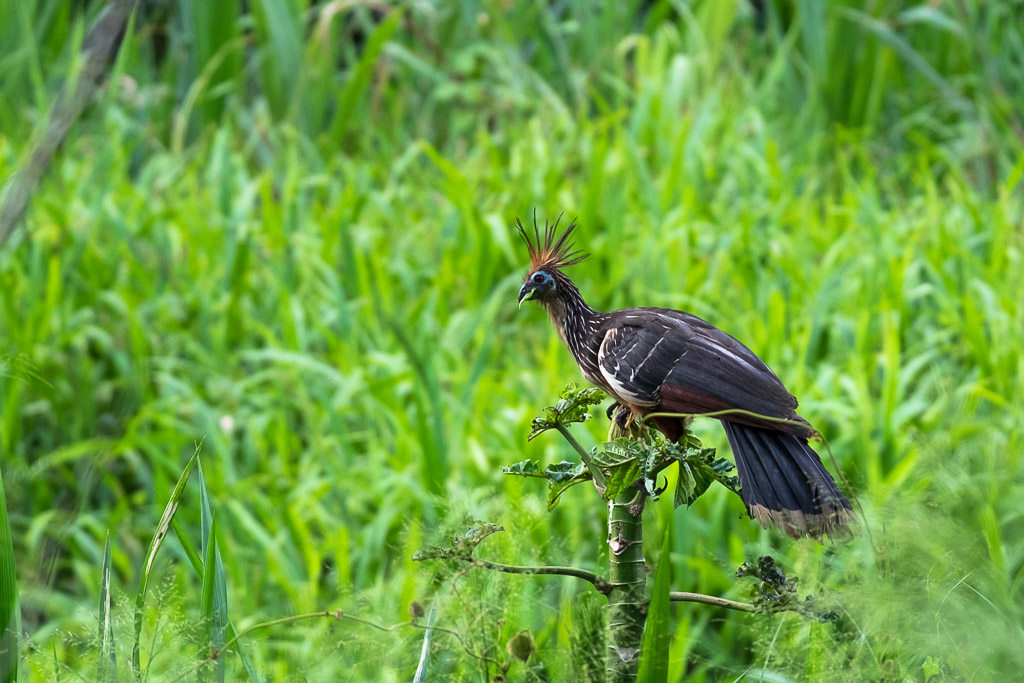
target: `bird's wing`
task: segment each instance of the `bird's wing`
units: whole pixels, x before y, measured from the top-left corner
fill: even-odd
[[[611,315],[598,355],[600,371],[608,384],[619,397],[636,406],[667,412],[700,413],[737,409],[771,417],[794,419],[797,402],[771,370],[756,355],[735,339],[695,316],[671,309],[627,309]],[[721,416],[725,420],[749,423],[786,431],[807,431],[738,414]]]

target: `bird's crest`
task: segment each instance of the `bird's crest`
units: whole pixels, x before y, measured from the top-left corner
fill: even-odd
[[[534,212],[534,227],[532,239],[520,220],[516,219],[516,226],[521,237],[528,248],[531,265],[531,272],[545,268],[552,269],[560,269],[577,264],[587,258],[588,254],[575,249],[572,240],[572,236],[577,227],[575,219],[571,221],[568,227],[559,236],[557,231],[561,215],[552,226],[546,221],[542,240],[536,217],[536,212]]]

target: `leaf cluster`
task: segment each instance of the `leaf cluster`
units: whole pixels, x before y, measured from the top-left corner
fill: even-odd
[[[434,559],[454,559],[466,561],[470,560],[476,547],[492,534],[503,531],[505,527],[491,523],[476,521],[463,535],[452,537],[450,546],[432,546],[416,551],[413,555],[412,559],[417,562]]]
[[[532,440],[537,436],[546,431],[574,423],[581,423],[590,420],[592,416],[588,411],[591,406],[598,405],[604,398],[604,393],[598,388],[581,388],[574,384],[570,384],[563,389],[556,404],[545,408],[544,413],[533,420],[528,440]]]
[[[668,441],[650,430],[644,440],[621,437],[595,448],[593,461],[609,475],[604,498],[612,499],[634,485],[655,500],[666,489],[657,485],[657,475],[673,464],[679,464],[678,476],[674,496],[674,506],[690,505],[708,490],[712,482],[717,481],[737,494],[739,489],[738,478],[730,474],[735,465],[724,459],[715,457],[716,449],[704,448],[700,440],[687,430],[677,443]]]
[[[815,597],[809,595],[800,600],[797,590],[799,579],[795,577],[788,577],[771,556],[760,556],[756,563],[745,562],[737,569],[736,576],[741,577],[749,577],[755,579],[756,585],[750,590],[754,605],[763,613],[774,613],[786,611],[793,611],[822,622],[835,622],[838,618],[835,612],[823,610],[816,605]]]
[[[690,505],[706,491],[714,480],[738,494],[739,479],[731,473],[735,465],[724,459],[715,457],[716,449],[706,448],[688,429],[677,442],[669,442],[652,430],[645,430],[640,437],[622,436],[591,449],[589,458],[567,432],[567,425],[591,419],[589,408],[599,403],[604,395],[600,390],[570,384],[561,393],[555,405],[545,408],[544,413],[533,420],[529,440],[550,429],[558,429],[579,451],[585,462],[562,461],[544,468],[536,461],[528,459],[503,468],[503,474],[542,478],[549,481],[548,509],[552,509],[566,489],[602,474],[605,480],[599,483],[603,498],[610,501],[635,486],[642,493],[656,499],[663,493],[667,485],[658,487],[657,475],[671,465],[678,464],[679,474],[674,494],[674,506]]]

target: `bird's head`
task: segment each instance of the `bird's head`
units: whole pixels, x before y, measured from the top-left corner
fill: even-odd
[[[559,236],[557,228],[560,218],[551,226],[546,221],[543,240],[534,215],[534,228],[532,238],[517,218],[516,224],[520,235],[528,248],[530,259],[530,267],[519,293],[518,300],[520,307],[524,301],[535,300],[546,304],[551,302],[559,294],[559,280],[566,280],[566,276],[561,273],[561,269],[578,263],[587,258],[587,254],[574,250],[571,237],[576,227],[575,220]]]
[[[537,300],[542,302],[547,299],[556,295],[557,289],[557,283],[554,275],[544,270],[537,270],[528,274],[526,279],[520,290],[518,300],[520,308],[524,301]]]

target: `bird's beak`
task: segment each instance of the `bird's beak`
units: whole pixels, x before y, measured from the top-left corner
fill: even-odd
[[[519,308],[521,308],[523,302],[533,299],[537,289],[530,283],[525,283],[522,287],[519,293],[518,302]]]

